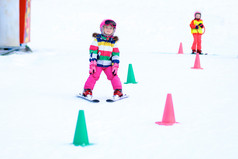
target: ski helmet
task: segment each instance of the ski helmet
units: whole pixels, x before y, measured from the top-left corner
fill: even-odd
[[[113,34],[112,32],[112,36],[113,36],[116,30],[116,22],[110,19],[106,19],[102,21],[100,25],[100,28],[101,34],[104,34],[103,30],[103,26],[106,25],[106,26],[111,25],[114,29]]]
[[[196,15],[199,14],[201,15],[201,12],[197,11],[198,12],[195,12],[194,16],[196,19]]]

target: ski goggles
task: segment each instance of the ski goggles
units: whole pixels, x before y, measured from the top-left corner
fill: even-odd
[[[105,25],[110,25],[114,27],[116,27],[116,22],[115,22],[111,20],[106,20],[105,23]]]

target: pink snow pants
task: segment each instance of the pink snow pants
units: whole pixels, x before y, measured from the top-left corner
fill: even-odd
[[[192,47],[192,51],[193,50],[197,51],[195,50],[201,50],[201,39],[202,35],[197,33],[195,33],[193,34],[194,40]]]
[[[89,89],[93,90],[97,80],[99,79],[102,71],[106,74],[108,80],[110,80],[113,88],[114,90],[117,89],[122,89],[122,85],[119,77],[117,76],[119,75],[114,76],[112,72],[112,68],[111,66],[107,67],[101,67],[97,66],[96,68],[96,72],[95,73],[90,75],[87,80],[85,84],[84,89]]]

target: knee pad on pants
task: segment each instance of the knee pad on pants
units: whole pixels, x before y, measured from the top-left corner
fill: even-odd
[[[108,74],[107,79],[111,81],[115,76],[112,74],[113,75],[109,75]]]
[[[92,75],[92,76],[97,82],[99,79],[101,77],[95,74]]]

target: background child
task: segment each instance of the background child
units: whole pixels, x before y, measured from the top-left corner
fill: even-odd
[[[193,34],[194,39],[193,44],[191,50],[192,48],[192,54],[195,54],[196,52],[200,54],[202,54],[201,40],[203,32],[202,28],[204,28],[203,21],[202,19],[201,21],[201,13],[199,12],[195,12],[194,16],[195,18],[190,24],[191,29],[191,33]]]
[[[87,97],[92,98],[92,91],[96,82],[99,78],[102,71],[106,74],[108,80],[110,80],[113,88],[114,90],[114,96],[118,96],[119,97],[123,96],[122,89],[122,85],[120,79],[117,74],[119,66],[119,50],[117,46],[118,37],[113,35],[115,34],[116,28],[116,22],[110,19],[103,20],[100,26],[101,34],[93,33],[94,40],[90,47],[90,69],[89,71],[90,75],[87,80],[85,84],[84,89],[83,96]]]

